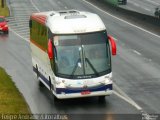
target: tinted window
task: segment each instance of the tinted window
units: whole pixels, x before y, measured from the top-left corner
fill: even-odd
[[[6,20],[4,18],[0,18],[0,22],[4,22]]]

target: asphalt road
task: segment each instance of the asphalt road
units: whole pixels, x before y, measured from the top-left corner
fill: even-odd
[[[151,114],[159,113],[160,109],[159,103],[160,95],[160,61],[159,63],[160,55],[160,51],[159,47],[160,43],[160,37],[138,28],[123,21],[121,21],[99,10],[87,3],[81,0],[31,0],[23,0],[23,2],[20,0],[11,0],[11,4],[12,16],[8,18],[10,20],[9,24],[11,29],[9,36],[3,35],[0,36],[0,66],[5,68],[9,75],[11,75],[17,86],[24,96],[33,114],[34,113],[45,113],[74,114],[105,114],[107,113],[114,114],[109,117],[118,118],[115,120],[123,119],[122,117],[126,116],[115,117],[115,114],[141,114],[141,110]],[[114,82],[121,90],[120,90],[115,87],[115,91],[124,97],[124,99],[120,96],[116,94],[106,97],[106,102],[99,102],[96,97],[92,98],[76,99],[66,100],[58,102],[54,102],[52,96],[47,89],[38,87],[38,82],[32,71],[32,66],[31,62],[30,49],[28,41],[29,36],[27,32],[28,28],[27,20],[30,17],[28,15],[36,11],[59,10],[62,9],[76,9],[88,11],[96,13],[101,17],[105,24],[109,33],[114,36],[117,40],[118,48],[118,55],[112,58]],[[82,120],[83,115],[77,117]],[[135,106],[137,105],[142,109],[139,109]],[[104,115],[102,119],[107,119]],[[134,116],[129,115],[135,120]],[[134,100],[136,104],[132,104]],[[21,27],[18,25],[22,23]],[[23,19],[23,15],[26,19]]]
[[[156,7],[160,7],[160,1],[158,0],[127,0],[127,5],[122,5],[121,7],[135,11],[145,14],[149,15],[154,16],[155,9]]]

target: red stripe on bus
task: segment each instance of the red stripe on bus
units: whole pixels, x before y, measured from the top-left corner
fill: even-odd
[[[46,24],[45,23],[47,17],[44,15],[32,15],[31,18],[32,19],[42,24]]]

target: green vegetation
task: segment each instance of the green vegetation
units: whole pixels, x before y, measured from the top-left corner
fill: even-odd
[[[0,114],[30,114],[30,112],[29,108],[21,94],[18,90],[15,85],[12,81],[9,75],[7,75],[5,71],[0,67]]]
[[[2,8],[2,4],[1,6],[2,0],[0,0],[0,16],[9,16],[9,10],[6,4],[6,0],[4,0],[4,8]]]

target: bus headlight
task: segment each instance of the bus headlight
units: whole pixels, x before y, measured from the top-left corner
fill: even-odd
[[[62,80],[57,80],[56,83],[56,85],[60,85],[61,83],[65,83],[65,80],[60,81]]]
[[[62,83],[60,81],[56,81],[56,85],[60,85]]]
[[[61,94],[65,95],[65,92],[61,92]]]
[[[112,82],[112,76],[105,76],[105,80],[108,84],[108,82]]]

